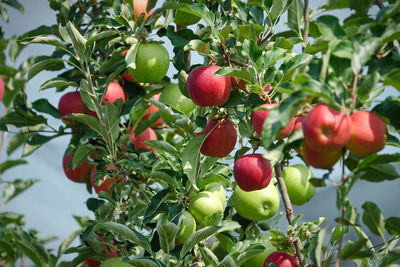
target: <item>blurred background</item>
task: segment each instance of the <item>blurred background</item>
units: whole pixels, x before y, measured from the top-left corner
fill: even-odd
[[[61,241],[79,227],[71,215],[94,217],[91,212],[86,209],[85,201],[90,197],[96,197],[88,194],[84,185],[71,182],[64,174],[62,167],[62,158],[69,141],[69,136],[63,136],[51,141],[28,157],[29,164],[14,168],[4,174],[5,180],[16,178],[39,178],[40,182],[12,201],[7,205],[6,210],[25,214],[27,227],[39,230],[42,238],[55,235],[58,239],[48,244],[52,248],[57,248]],[[372,201],[379,205],[384,217],[400,216],[400,208],[396,205],[400,204],[399,184],[398,180],[376,183],[359,180],[351,192],[349,198],[358,211],[362,213],[362,204],[366,201]],[[10,19],[9,23],[0,22],[1,27],[5,30],[5,38],[21,34],[42,25],[51,25],[56,22],[55,13],[49,8],[47,0],[22,0],[25,10],[24,15],[13,9],[9,9]],[[307,204],[301,207],[294,207],[295,214],[304,213],[304,220],[313,220],[319,217],[328,217],[330,221],[326,224],[331,227],[336,217],[338,217],[336,206],[336,188],[333,184],[318,189],[316,196]],[[56,76],[56,73],[48,72],[42,72],[29,82],[26,89],[28,97],[31,101],[41,98],[46,98],[56,107],[62,93],[57,93],[52,89],[40,92],[39,87],[45,81]],[[50,55],[53,48],[49,46],[39,45],[31,45],[24,49],[19,58],[17,64],[32,56],[43,55]],[[341,10],[340,12],[330,13],[342,19],[350,15],[351,10]],[[399,94],[394,89],[390,88],[379,98],[379,102],[389,95]],[[310,2],[312,10],[322,5],[324,1],[314,0]],[[321,178],[327,171],[312,170],[315,177]],[[57,129],[61,122],[51,118],[48,123]],[[330,177],[339,181],[340,175],[336,168],[334,172]],[[193,55],[192,63],[202,63],[201,57]],[[275,32],[279,32],[284,27],[285,16]],[[167,39],[165,45],[172,56],[172,47]],[[396,151],[391,147],[387,147],[382,153]],[[176,73],[171,63],[169,75]],[[280,222],[282,226],[286,225],[286,220],[283,216]],[[4,107],[0,106],[0,114],[4,114]],[[300,160],[293,160],[292,164],[301,163]],[[366,230],[369,236],[375,238],[373,234]],[[378,9],[371,9],[372,13],[376,13]],[[13,156],[15,158],[19,156],[17,151]],[[6,160],[4,152],[1,159]],[[283,212],[283,204],[280,208]],[[376,242],[380,242],[377,237]]]

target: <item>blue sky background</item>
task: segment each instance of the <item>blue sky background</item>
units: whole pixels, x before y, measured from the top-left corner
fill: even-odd
[[[49,244],[53,248],[57,248],[61,241],[79,227],[72,217],[73,215],[94,217],[86,208],[85,203],[87,198],[91,197],[87,192],[84,185],[73,183],[65,177],[62,167],[62,157],[69,142],[69,136],[64,136],[50,142],[41,148],[28,158],[29,164],[24,166],[14,168],[4,174],[3,178],[7,179],[22,178],[39,178],[40,182],[23,194],[10,202],[7,206],[6,210],[25,214],[27,227],[39,230],[42,237],[49,236],[56,236],[60,239]],[[350,200],[357,208],[362,213],[361,205],[366,201],[372,201],[378,204],[385,217],[394,216],[400,216],[400,209],[396,206],[400,203],[399,182],[395,181],[376,183],[358,181],[356,185],[350,194]],[[25,10],[24,15],[14,10],[9,9],[10,21],[7,25],[0,20],[1,27],[5,30],[7,38],[13,35],[18,35],[42,25],[50,25],[55,23],[55,13],[49,8],[47,0],[22,0]],[[330,218],[330,226],[334,218],[338,216],[335,204],[336,194],[335,186],[328,186],[318,190],[316,196],[306,205],[302,207],[295,207],[295,214],[303,213],[306,220],[314,220],[321,216]],[[56,76],[56,73],[43,72],[29,82],[26,90],[31,101],[41,98],[47,98],[56,107],[62,94],[56,94],[54,89],[39,92],[39,86],[45,81]],[[33,55],[50,55],[52,50],[51,46],[31,45],[22,52],[19,58],[18,63]],[[340,18],[348,17],[350,10],[344,10],[332,13]],[[380,99],[384,99],[389,95],[398,95],[398,92],[389,88]],[[51,118],[49,123],[57,128],[61,122]],[[312,0],[312,9],[324,2]],[[325,172],[313,170],[316,177],[321,177]],[[166,40],[166,47],[173,56],[171,44]],[[201,57],[195,56],[191,59],[197,63],[201,63]],[[391,147],[384,150],[390,152],[397,151]],[[17,151],[11,158],[16,158],[20,156]],[[168,74],[174,74],[172,64]],[[281,223],[286,224],[285,218],[282,218]],[[0,106],[0,113],[3,113],[4,108]],[[291,163],[300,163],[297,159]],[[376,8],[371,11],[376,13]],[[7,155],[2,155],[4,160]],[[370,236],[374,235],[368,232]]]

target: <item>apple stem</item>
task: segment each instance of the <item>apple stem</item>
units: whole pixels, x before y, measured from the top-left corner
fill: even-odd
[[[276,163],[274,167],[280,193],[281,193],[282,199],[284,203],[287,220],[291,225],[294,219],[294,213],[293,209],[287,190],[286,185],[284,181],[282,173],[281,165],[280,163]],[[302,246],[301,242],[299,238],[295,238],[294,243],[296,251],[296,255],[298,258],[300,262],[300,266],[304,266],[304,257],[301,252]]]

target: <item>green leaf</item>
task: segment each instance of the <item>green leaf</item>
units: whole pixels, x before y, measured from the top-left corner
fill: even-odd
[[[20,179],[16,179],[16,180],[9,182],[7,182],[5,186],[3,188],[3,200],[5,204],[26,190],[39,181],[40,180],[34,179],[30,179],[24,180]]]
[[[59,118],[61,117],[59,112],[57,108],[50,104],[48,100],[43,98],[37,100],[32,103],[32,108],[40,112],[48,114],[54,117],[55,118]]]
[[[344,245],[341,250],[340,259],[344,260],[358,258],[357,255],[364,247],[366,245],[367,241],[367,239],[361,238],[356,241],[347,241]]]
[[[303,16],[304,10],[304,5],[302,0],[293,0],[289,6],[288,13],[288,25],[291,29],[296,30],[300,35],[301,33],[301,26],[303,22],[304,14]]]
[[[66,46],[61,42],[58,39],[43,35],[44,36],[38,36],[26,41],[21,41],[20,43],[25,45],[28,44],[35,44],[33,43],[40,44],[45,44],[57,47],[62,49],[66,49]]]
[[[364,224],[368,227],[371,232],[377,235],[378,235],[384,239],[384,235],[385,225],[384,218],[379,208],[375,203],[371,202],[365,202],[362,207],[364,210],[363,216],[363,220]]]
[[[86,159],[88,155],[94,151],[95,151],[95,147],[93,145],[89,144],[82,144],[81,146],[80,144],[74,153],[72,161],[72,168],[76,168]]]
[[[193,50],[198,52],[199,54],[204,56],[208,56],[210,51],[210,43],[206,42],[204,42],[201,40],[192,40],[185,46],[184,50],[186,51],[189,50]]]
[[[68,115],[65,117],[75,119],[83,123],[88,126],[93,130],[96,132],[106,140],[107,134],[104,128],[100,122],[98,118],[89,115],[78,113],[74,113],[69,115]]]
[[[217,76],[224,76],[235,77],[245,81],[252,84],[257,82],[256,81],[256,75],[254,71],[254,69],[250,68],[243,67],[239,68],[228,67],[224,67],[214,73]]]
[[[76,238],[77,237],[82,233],[83,229],[79,229],[71,233],[60,245],[58,249],[57,257],[58,259],[63,255],[66,250],[72,243]]]
[[[165,189],[158,192],[151,198],[151,202],[149,206],[146,210],[143,221],[144,225],[145,224],[151,221],[158,212],[158,211],[160,207],[163,202],[164,198],[166,197],[169,192],[169,190],[167,189]]]
[[[44,70],[60,70],[64,68],[64,64],[62,59],[58,58],[47,58],[49,59],[45,59],[38,62],[31,67],[28,74],[28,80],[32,79],[35,76],[39,73]]]
[[[46,123],[46,118],[40,115],[37,115],[33,113],[28,111],[28,112],[21,110],[11,112],[7,113],[4,117],[0,118],[0,123],[9,124],[13,125],[17,127],[33,126]]]
[[[363,66],[365,65],[381,46],[381,40],[378,38],[368,38],[370,39],[364,41],[362,44],[354,43],[355,48],[355,52],[353,55],[353,59],[351,63],[352,68],[354,75],[358,75],[362,69]]]
[[[200,17],[210,26],[214,26],[215,20],[215,15],[209,10],[205,4],[201,3],[192,3],[194,4],[187,5],[181,8],[181,10],[190,14]]]
[[[184,150],[182,154],[182,164],[184,172],[188,177],[189,180],[192,185],[196,185],[196,180],[197,182],[200,160],[200,149],[203,142],[207,135],[203,134],[199,135],[197,135],[193,137]]]
[[[33,134],[24,133],[22,132],[23,133],[18,133],[12,136],[9,141],[8,143],[7,150],[7,155],[10,155],[14,152],[29,139],[30,139]]]
[[[196,245],[203,241],[204,240],[209,238],[213,235],[217,233],[220,228],[221,227],[215,226],[207,226],[197,231],[188,238],[183,245],[183,246],[180,252],[180,257],[183,258],[186,254],[188,252]]]
[[[133,229],[131,229],[125,225],[113,222],[106,222],[104,223],[97,223],[94,228],[94,230],[97,229],[101,228],[110,230],[122,236],[133,243],[138,245],[145,249],[148,253],[153,254],[150,243],[149,242],[147,238],[140,233]]]
[[[233,258],[229,255],[225,256],[221,262],[220,262],[218,266],[223,267],[237,267],[237,266]]]
[[[1,163],[0,164],[0,174],[2,174],[7,170],[15,166],[26,164],[29,163],[26,160],[22,159],[19,159],[15,160],[8,160]]]
[[[321,267],[321,261],[322,257],[321,256],[323,244],[324,239],[326,231],[326,228],[323,228],[320,230],[312,237],[309,250],[311,262],[315,264],[319,267]]]
[[[330,15],[323,15],[325,16],[321,16],[313,23],[315,23],[318,29],[321,34],[321,38],[325,39],[326,40],[335,40],[341,38],[345,36],[345,34],[341,26],[337,17]]]
[[[392,126],[396,128],[398,130],[400,130],[400,116],[397,116],[397,114],[400,114],[400,98],[396,98],[392,96],[390,96],[381,102],[381,103],[374,107],[372,111],[377,113],[382,116],[387,118]]]
[[[74,25],[69,21],[67,24],[67,30],[73,46],[77,54],[81,59],[85,58],[86,45],[87,41],[80,33]]]
[[[109,30],[106,31],[100,32],[99,33],[95,33],[93,37],[89,38],[86,43],[86,47],[88,47],[95,42],[99,40],[105,39],[116,35],[119,33],[117,31]]]
[[[122,103],[123,103],[121,99],[119,99],[113,103],[107,102],[106,107],[104,119],[105,121],[106,134],[104,135],[104,139],[108,141],[107,137],[111,137],[111,141],[115,142],[119,135],[120,131],[119,125],[120,121],[120,115],[122,108]]]
[[[272,2],[272,5],[270,11],[268,15],[269,15],[271,19],[276,19],[286,11],[289,6],[288,4],[288,0],[276,0]]]
[[[30,243],[24,240],[15,240],[15,244],[14,245],[18,247],[22,252],[24,254],[34,263],[37,265],[35,266],[43,266],[44,260],[41,256],[38,250]]]
[[[167,220],[167,216],[164,216],[164,218],[160,220],[157,224],[157,232],[159,236],[160,247],[164,250],[164,252],[168,253],[174,249],[175,245],[175,237],[178,231],[179,230],[177,225]]]
[[[400,236],[400,218],[398,217],[390,217],[385,220],[385,227],[386,229],[390,234]]]
[[[130,264],[136,267],[160,267],[160,266],[154,259],[150,258],[135,258],[130,260],[129,263]]]
[[[178,156],[179,154],[179,152],[175,147],[168,143],[164,141],[158,140],[150,140],[150,141],[143,142],[153,148],[154,148],[159,152],[165,152]]]
[[[60,88],[67,87],[69,86],[78,88],[79,86],[77,83],[69,81],[65,79],[60,77],[58,77],[48,80],[41,85],[39,89],[42,90],[48,89],[51,88]]]
[[[400,68],[394,68],[396,69],[392,69],[387,75],[385,75],[384,81],[384,85],[388,85],[392,86],[398,90],[400,91]]]

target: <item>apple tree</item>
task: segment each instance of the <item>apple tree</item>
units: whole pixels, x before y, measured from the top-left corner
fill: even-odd
[[[7,154],[23,146],[22,158],[2,162],[0,172],[26,162],[25,158],[50,141],[62,135],[71,137],[62,162],[66,177],[87,187],[87,207],[93,214],[92,218],[76,218],[81,227],[61,244],[57,253],[48,249],[20,225],[15,226],[17,218],[2,212],[0,219],[0,263],[10,265],[27,256],[36,266],[185,266],[341,266],[350,260],[357,266],[393,266],[400,261],[400,216],[384,217],[377,205],[369,200],[367,193],[360,212],[347,197],[359,180],[378,182],[400,178],[393,164],[400,161],[400,153],[381,151],[386,146],[395,152],[399,146],[400,115],[400,97],[386,94],[400,88],[400,1],[362,0],[341,1],[331,0],[312,11],[309,0],[217,0],[165,0],[49,0],[49,5],[57,14],[57,24],[42,26],[25,33],[14,40],[1,40],[0,95],[5,91],[3,102],[7,112],[0,120],[3,137],[8,131],[14,133],[8,143]],[[301,214],[294,214],[293,205],[305,205],[323,187],[331,183],[336,185],[338,217],[304,221]],[[54,48],[50,54],[31,57],[17,69],[6,66],[5,50],[9,41],[9,60],[13,61],[23,48],[32,44],[42,44]],[[44,70],[58,72],[40,86],[42,98],[31,103],[25,92],[25,83]],[[36,181],[3,181],[6,202]],[[60,103],[50,103],[45,96],[46,90],[55,90],[60,93]],[[4,4],[22,8],[18,1],[0,1],[0,10],[5,10]],[[315,178],[311,172],[314,168],[327,170],[322,178]],[[339,10],[350,15],[341,21],[330,13]],[[373,242],[364,229],[382,239],[379,243]],[[59,125],[50,125],[49,117],[57,118]],[[73,254],[70,261],[62,259],[63,254]],[[80,241],[78,246],[70,246],[73,239]],[[333,229],[327,226],[327,221],[336,223]]]

